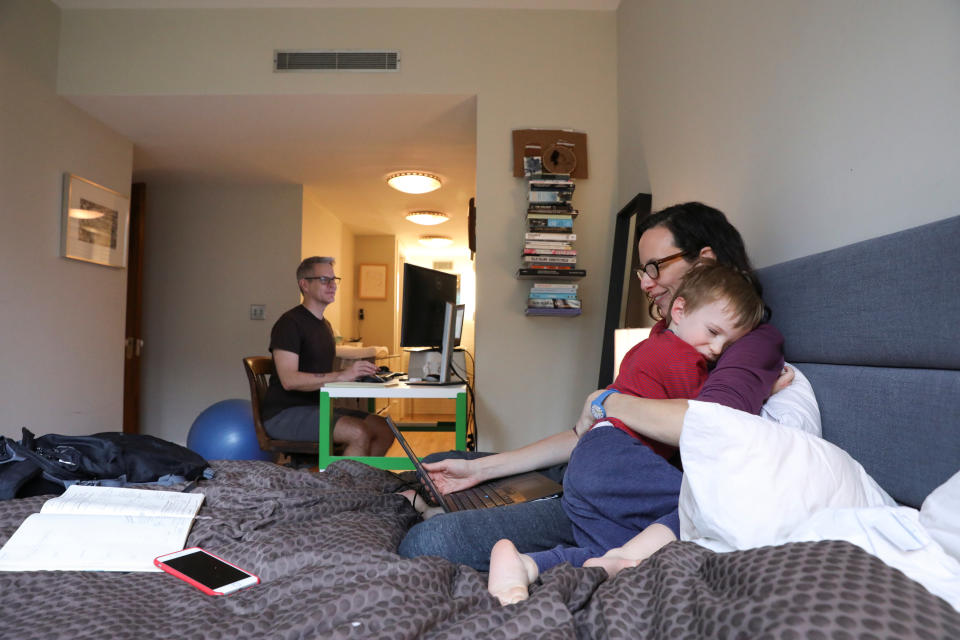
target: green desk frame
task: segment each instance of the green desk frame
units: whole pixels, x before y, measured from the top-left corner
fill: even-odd
[[[447,423],[440,423],[436,426],[397,426],[403,431],[424,431],[455,432],[455,449],[462,451],[466,451],[467,409],[467,397],[465,385],[446,387],[429,387],[430,390],[447,389],[447,393],[437,392],[425,396],[418,393],[426,387],[403,387],[388,387],[377,389],[364,388],[362,393],[351,387],[325,387],[320,390],[319,413],[319,452],[318,467],[321,472],[331,463],[340,460],[356,460],[380,469],[413,470],[414,466],[406,456],[337,456],[331,454],[331,397],[369,397],[372,403],[374,398],[414,398],[418,397],[447,398],[456,401],[455,415],[457,419],[452,427]]]

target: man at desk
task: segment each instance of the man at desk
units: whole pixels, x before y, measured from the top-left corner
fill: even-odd
[[[369,361],[357,360],[344,370],[332,371],[336,347],[332,328],[324,316],[325,309],[334,302],[340,278],[335,276],[333,257],[311,257],[302,261],[297,270],[298,285],[303,297],[302,304],[284,313],[272,327],[270,346],[277,374],[271,378],[263,403],[262,416],[267,433],[273,438],[289,440],[317,440],[319,425],[319,389],[327,383],[353,380],[376,372],[377,367]],[[331,437],[332,443],[343,445],[345,456],[383,456],[393,442],[393,436],[385,421],[378,416],[357,410],[334,409],[331,421],[333,427]]]

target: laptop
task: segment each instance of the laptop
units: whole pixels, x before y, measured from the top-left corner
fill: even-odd
[[[403,435],[388,415],[384,417],[398,442],[414,465],[434,502],[441,506],[446,513],[466,510],[496,507],[559,496],[563,490],[562,486],[540,472],[530,472],[496,479],[465,490],[443,495],[431,480],[429,475]]]

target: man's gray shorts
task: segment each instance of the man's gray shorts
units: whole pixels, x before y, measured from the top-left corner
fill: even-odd
[[[277,439],[299,441],[317,441],[319,437],[319,407],[306,405],[287,408],[269,419],[263,424],[268,435],[272,438]],[[372,414],[358,410],[334,408],[332,411],[331,424],[335,426],[340,418],[347,416],[355,417],[361,420]]]

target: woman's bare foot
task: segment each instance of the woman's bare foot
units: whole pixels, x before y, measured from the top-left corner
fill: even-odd
[[[442,507],[430,507],[427,503],[414,489],[404,490],[398,493],[405,497],[418,512],[424,520],[428,519],[440,513],[444,513]]]
[[[528,586],[538,577],[538,569],[535,562],[525,554],[520,554],[512,542],[507,539],[501,539],[494,546],[491,552],[488,585],[488,591],[499,600],[502,605],[513,604],[527,599],[529,595]]]

